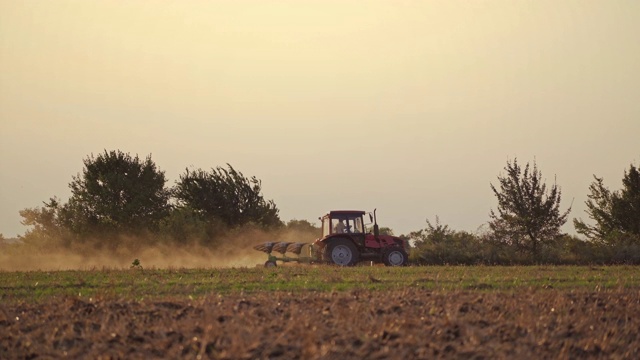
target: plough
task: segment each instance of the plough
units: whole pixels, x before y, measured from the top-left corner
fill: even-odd
[[[264,252],[268,255],[268,259],[263,266],[268,267],[277,267],[277,260],[285,263],[290,262],[306,263],[308,264],[312,263],[316,260],[312,253],[314,248],[307,243],[279,242],[268,242],[254,246],[254,249]],[[302,250],[305,245],[308,245],[308,256],[302,256]],[[295,257],[286,256],[286,253],[292,253],[296,255]],[[278,252],[281,256],[273,255]]]

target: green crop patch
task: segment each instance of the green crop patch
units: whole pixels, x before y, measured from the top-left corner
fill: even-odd
[[[308,291],[325,292],[359,290],[385,291],[410,288],[451,291],[463,290],[484,291],[501,291],[527,289],[580,289],[587,290],[633,288],[640,288],[640,268],[631,266],[584,267],[574,266],[525,266],[503,267],[473,266],[437,266],[389,268],[385,267],[363,267],[305,266],[300,265],[271,268],[146,269],[134,268],[118,270],[112,269],[77,271],[0,272],[0,299],[4,302],[41,301],[57,297],[88,297],[136,299],[161,298],[190,298],[213,294],[289,291],[303,292]]]

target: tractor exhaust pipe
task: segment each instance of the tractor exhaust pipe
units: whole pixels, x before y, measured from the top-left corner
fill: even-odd
[[[379,240],[379,228],[377,223],[376,210],[378,209],[374,209],[373,213],[374,215],[374,227],[373,225],[374,236],[376,240]]]

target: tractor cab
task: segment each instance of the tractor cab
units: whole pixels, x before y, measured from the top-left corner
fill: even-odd
[[[349,211],[344,210],[340,211],[332,211],[322,217],[322,236],[324,237],[335,234],[364,234],[364,224],[363,217],[365,213],[364,211]]]
[[[363,247],[365,246],[365,236],[366,238],[364,223],[364,211],[344,210],[340,210],[336,211],[331,211],[321,218],[322,224],[322,240],[331,237],[342,236],[352,240],[356,246]]]

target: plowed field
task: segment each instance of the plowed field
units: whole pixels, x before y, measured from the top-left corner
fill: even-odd
[[[637,287],[595,288],[576,287],[561,289],[548,286],[493,289],[488,285],[462,289],[431,289],[419,286],[394,286],[387,289],[354,288],[343,290],[272,290],[213,292],[200,296],[150,296],[144,299],[108,294],[94,296],[51,295],[36,301],[27,301],[23,298],[12,298],[0,305],[0,358],[145,358],[304,359],[381,359],[478,358],[640,358],[640,293]],[[385,284],[382,273],[394,275],[383,268],[369,282]],[[345,274],[360,274],[360,270],[346,269]],[[11,286],[4,286],[4,291],[13,291]]]

